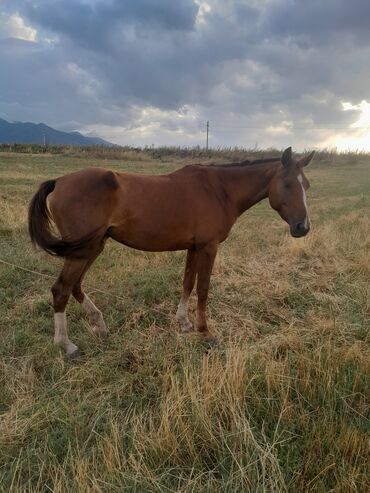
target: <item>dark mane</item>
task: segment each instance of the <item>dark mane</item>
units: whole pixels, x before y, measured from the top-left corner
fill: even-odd
[[[222,168],[237,167],[244,166],[248,166],[257,165],[280,161],[282,159],[279,157],[277,158],[269,158],[253,160],[246,160],[238,162],[229,163],[217,164],[210,164],[204,166]]]
[[[281,161],[281,158],[279,157],[274,157],[276,158],[271,158],[259,159],[251,161],[250,164],[262,164],[270,162],[276,162]]]

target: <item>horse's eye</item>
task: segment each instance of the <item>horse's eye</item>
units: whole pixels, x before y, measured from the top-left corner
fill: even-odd
[[[286,190],[291,190],[291,188],[292,188],[290,183],[286,183],[285,182],[284,187]]]

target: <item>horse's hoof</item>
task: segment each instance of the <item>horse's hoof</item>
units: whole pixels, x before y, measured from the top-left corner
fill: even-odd
[[[188,333],[193,331],[194,329],[193,323],[189,322],[180,325],[180,331],[183,333]]]
[[[99,325],[92,325],[91,327],[94,334],[102,339],[106,339],[107,338],[109,334],[109,330],[107,328],[105,324],[103,326]]]
[[[109,335],[109,331],[105,330],[107,331],[95,331],[95,334],[102,339],[105,340],[107,339]]]
[[[203,345],[208,348],[212,348],[218,345],[219,343],[219,341],[217,337],[212,335],[204,337],[203,336],[202,343]]]
[[[71,353],[67,354],[68,359],[72,361],[74,361],[78,360],[81,356],[80,350],[78,348]]]

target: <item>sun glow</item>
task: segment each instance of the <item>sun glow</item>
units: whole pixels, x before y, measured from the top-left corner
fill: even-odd
[[[337,135],[333,140],[333,145],[340,151],[356,150],[370,152],[370,103],[365,100],[363,100],[360,104],[354,105],[349,102],[343,102],[343,111],[353,110],[357,110],[361,112],[357,121],[351,125],[351,130],[346,134]]]
[[[4,13],[0,13],[0,37],[8,37],[22,40],[32,42],[37,42],[37,30],[31,27],[26,25],[22,17],[17,13],[10,15]]]

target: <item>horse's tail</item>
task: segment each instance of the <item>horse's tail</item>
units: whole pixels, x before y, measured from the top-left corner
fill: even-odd
[[[80,258],[84,256],[84,252],[91,247],[98,236],[98,230],[78,240],[61,240],[52,233],[51,217],[47,205],[47,196],[55,189],[56,180],[50,180],[41,184],[38,190],[30,202],[28,216],[28,225],[30,237],[33,244],[37,245],[50,254],[55,256]]]

